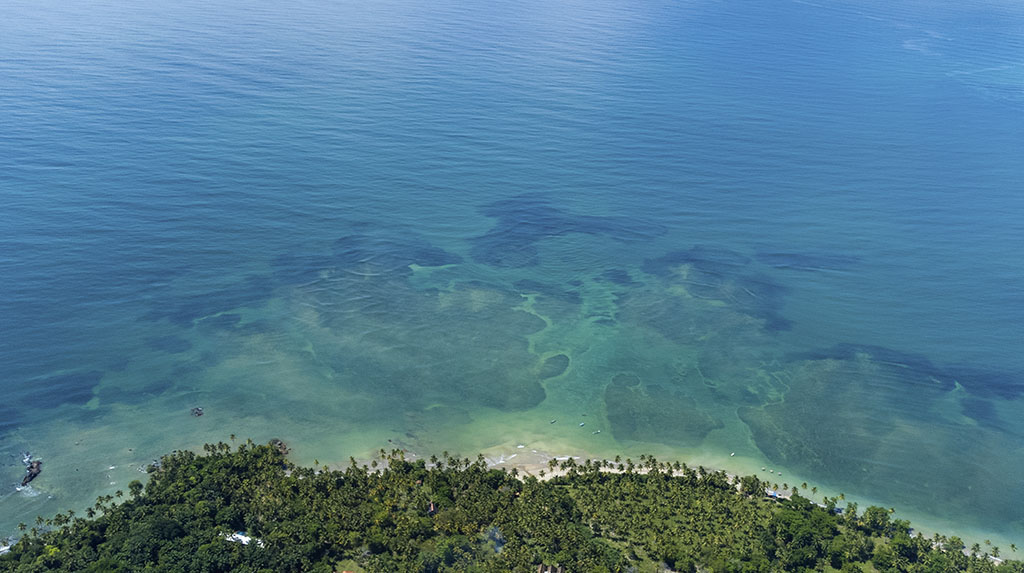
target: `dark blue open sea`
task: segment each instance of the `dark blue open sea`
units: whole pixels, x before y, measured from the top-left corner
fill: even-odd
[[[0,34],[0,537],[41,515],[84,506],[142,476],[138,469],[163,453],[219,440],[283,438],[299,463],[336,464],[398,446],[417,456],[448,451],[528,468],[558,454],[606,457],[647,453],[818,489],[816,494],[891,507],[923,530],[1024,545],[1024,5],[1012,0],[681,1],[257,0],[123,2],[119,0],[5,0]],[[23,451],[45,461],[40,478],[22,490]]]

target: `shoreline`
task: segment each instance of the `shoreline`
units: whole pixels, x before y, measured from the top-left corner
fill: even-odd
[[[467,449],[451,456],[473,460],[482,455],[488,468],[517,471],[521,477],[532,476],[542,480],[548,480],[567,473],[557,468],[553,470],[548,466],[552,460],[563,461],[571,459],[582,465],[588,459],[594,462],[615,459],[609,455],[597,455],[585,448],[575,447],[567,441],[542,439],[538,436],[522,436],[528,438],[524,442],[508,441],[482,448]],[[799,486],[802,477],[786,471],[784,478],[776,472],[770,475],[760,470],[760,463],[739,454],[732,458],[727,451],[720,452],[700,451],[692,455],[674,455],[663,448],[653,447],[655,458],[662,462],[679,460],[695,470],[702,466],[711,472],[722,471],[732,480],[752,474],[768,486],[772,481],[796,480],[801,495],[821,504],[824,497],[837,497],[842,494],[838,489],[820,485],[816,494]],[[1008,548],[1012,544],[1023,546],[1024,536],[990,530],[980,527],[962,527],[953,519],[924,514],[905,507],[898,507],[894,517],[910,521],[915,531],[929,538],[936,533],[959,536],[969,546],[975,542],[986,548],[985,540],[1003,549],[1003,557],[1023,558],[1024,552],[1011,553]],[[354,458],[359,465],[369,466],[374,460],[381,462],[380,451],[402,450],[410,461],[424,459],[428,465],[435,444],[415,444],[399,438],[378,444],[384,448],[363,450],[364,454]],[[145,475],[137,473],[140,451],[131,454],[133,464],[120,459],[116,464],[120,473],[113,476],[114,462],[106,460],[93,462],[104,471],[97,472],[111,481],[109,488],[115,488],[114,482],[125,483],[127,479]],[[857,503],[860,512],[872,505],[889,509],[890,502],[850,492],[836,505],[845,508],[848,502]],[[308,458],[300,439],[290,443],[299,446],[287,457],[297,465],[309,467],[325,466]],[[48,490],[60,491],[60,478],[79,478],[79,474],[59,471],[61,466],[53,465],[53,472],[45,475]],[[350,465],[349,458],[337,459],[325,465],[332,470],[343,470]],[[183,448],[202,454],[202,444],[196,441],[192,447]],[[228,444],[237,447],[239,441],[231,440]],[[46,514],[45,510],[33,514],[26,522],[38,514]],[[17,536],[18,532],[12,529],[7,534]],[[604,470],[617,473],[618,469],[606,468]],[[624,448],[620,451],[638,451],[632,448]],[[56,511],[69,509],[64,505]],[[634,457],[635,465],[639,464],[638,458]],[[628,456],[622,455],[623,464]],[[644,471],[638,467],[633,471]]]
[[[572,460],[580,467],[588,461],[592,463],[609,462],[600,471],[619,475],[628,471],[617,467],[620,463],[625,465],[630,458],[624,457],[618,462],[577,449],[569,453],[554,453],[540,446],[532,447],[526,444],[505,444],[486,448],[472,456],[450,454],[450,457],[472,461],[482,459],[488,469],[497,469],[507,472],[516,472],[519,480],[531,477],[544,481],[567,475],[570,469],[559,467],[561,462]],[[1024,559],[1024,555],[1009,548],[1017,542],[1004,535],[978,530],[972,531],[937,523],[925,516],[916,516],[899,509],[893,518],[909,520],[913,534],[929,539],[937,533],[949,537],[960,537],[965,543],[965,554],[970,554],[968,548],[975,544],[980,546],[979,556],[995,547],[1001,548],[1000,557],[989,556],[997,563],[1005,559],[1017,560]],[[381,463],[393,451],[401,451],[407,461],[414,462],[422,459],[430,467],[432,454],[425,454],[390,440],[387,448],[377,449],[371,456],[351,457],[345,462],[320,464],[321,468],[344,471],[353,461],[361,467],[376,467],[378,472],[384,467]],[[890,508],[884,504],[858,496],[838,497],[832,491],[819,489],[816,494],[809,495],[802,487],[798,487],[800,495],[821,507],[823,498],[836,499],[836,507],[845,509],[847,503],[856,503],[860,515],[869,506]],[[757,472],[736,471],[710,465],[692,464],[678,460],[692,470],[725,474],[730,483],[739,488],[739,478],[754,474],[766,487],[771,485]],[[644,460],[634,459],[632,473],[648,474],[649,455],[643,454]],[[789,490],[776,489],[776,497],[765,493],[765,497],[784,499],[791,497],[793,485]],[[293,461],[291,452],[285,452],[290,461],[298,466],[317,468],[314,464]],[[676,465],[677,459],[654,457],[658,463]],[[13,530],[8,536],[0,538],[8,543],[21,537]],[[203,448],[187,448],[199,455],[203,455]],[[681,471],[673,469],[669,475],[681,475]],[[550,465],[552,461],[560,462],[554,468]],[[231,447],[237,447],[239,443],[231,443]]]
[[[613,463],[613,467],[604,467],[601,471],[618,474],[626,472],[617,468],[613,460],[589,455],[586,451],[577,449],[570,453],[553,453],[540,447],[535,448],[522,443],[514,446],[500,445],[484,449],[468,459],[473,460],[482,455],[488,468],[508,471],[517,470],[520,479],[531,476],[543,481],[567,475],[568,471],[557,466],[553,470],[548,464],[552,459],[561,462],[572,459],[579,463],[608,461]],[[968,531],[935,523],[936,519],[895,507],[893,518],[909,520],[914,535],[920,534],[926,538],[932,538],[935,534],[960,537],[966,545],[965,554],[969,554],[968,548],[973,544],[980,545],[983,553],[992,547],[1000,547],[1001,556],[992,558],[999,561],[1006,559],[1024,559],[1024,552],[1012,552],[1009,547],[1020,543],[1003,534],[978,530]],[[800,495],[821,506],[826,498],[837,499],[836,507],[845,510],[848,503],[856,504],[859,515],[868,507],[873,506],[891,509],[891,506],[877,500],[854,494],[849,495],[827,488],[819,487],[817,492],[812,494],[795,484],[789,484],[789,489],[776,489],[777,499],[789,499],[795,487]],[[738,480],[747,475],[754,475],[766,486],[773,484],[763,475],[765,471],[743,472],[677,460],[695,471],[701,467],[710,473],[723,472],[731,483],[738,485]],[[424,455],[412,449],[399,447],[394,441],[388,445],[403,452],[408,461],[423,459],[430,466],[429,457],[434,454]],[[358,464],[368,466],[374,461],[380,462],[384,459],[379,450],[369,458],[354,458]],[[650,471],[645,467],[641,468],[638,460],[634,460],[634,473],[644,474]],[[348,464],[328,464],[329,469],[344,469]],[[676,460],[658,459],[660,463],[676,464]],[[773,470],[771,475],[781,478],[783,474]],[[621,463],[625,464],[628,458],[623,456]],[[672,476],[681,474],[672,470]]]
[[[282,570],[382,568],[403,563],[418,568],[437,557],[456,570],[474,563],[497,564],[503,570],[530,570],[539,561],[567,565],[569,569],[648,567],[712,566],[734,558],[776,567],[788,564],[789,554],[777,550],[792,536],[811,536],[796,546],[810,552],[799,563],[836,564],[831,540],[855,537],[862,549],[841,559],[863,569],[905,547],[918,548],[910,563],[934,564],[937,558],[966,571],[980,561],[1001,562],[987,554],[964,553],[969,559],[933,557],[950,549],[944,539],[908,541],[907,522],[888,524],[880,518],[852,525],[849,518],[828,516],[803,499],[793,508],[762,499],[757,479],[727,482],[724,473],[641,456],[639,466],[628,460],[618,477],[605,475],[608,460],[571,465],[582,456],[556,456],[534,449],[520,461],[539,474],[538,461],[568,461],[566,481],[544,482],[491,468],[516,464],[519,454],[492,458],[479,454],[474,461],[445,454],[443,463],[433,456],[428,470],[422,456],[400,449],[380,450],[369,467],[352,459],[344,472],[295,466],[287,462],[288,446],[277,439],[261,445],[248,440],[236,449],[222,442],[204,446],[207,455],[181,451],[164,458],[164,471],[154,474],[147,486],[131,483],[129,500],[97,507],[109,520],[57,515],[40,534],[32,530],[34,542],[18,544],[15,558],[3,560],[17,566],[43,562],[57,550],[66,564],[95,557],[96,542],[108,546],[108,564],[198,564],[195,559],[208,559],[211,538],[268,548],[264,561]],[[178,527],[175,536],[159,538],[148,554],[139,555],[137,536],[151,536],[151,526]],[[215,553],[218,565],[231,558],[231,569],[251,565],[259,556]],[[454,542],[464,549],[455,564],[436,551]],[[217,516],[196,504],[197,499],[226,504]],[[108,524],[132,524],[132,534],[125,536],[119,527],[108,537]],[[705,544],[709,535],[725,540],[708,549]],[[497,554],[507,541],[514,549],[504,557]],[[686,478],[665,481],[682,470]],[[173,516],[154,521],[145,516]],[[179,550],[199,546],[199,553]],[[956,554],[964,546],[953,540]],[[764,538],[765,525],[774,535]]]

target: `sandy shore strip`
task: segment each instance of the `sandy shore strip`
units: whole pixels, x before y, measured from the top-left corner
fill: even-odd
[[[522,444],[518,444],[512,448],[507,445],[497,446],[485,449],[468,459],[472,462],[482,456],[488,468],[501,469],[509,472],[516,470],[520,478],[534,477],[540,480],[547,480],[568,474],[568,470],[561,467],[563,463],[572,460],[577,465],[584,465],[588,459],[592,462],[608,462],[601,470],[610,473],[624,473],[626,469],[619,469],[620,464],[625,468],[627,458],[622,458],[619,462],[589,455],[585,452],[577,450],[571,453],[554,453]],[[425,456],[405,448],[392,448],[402,450],[406,460],[428,459],[426,467],[430,467],[429,454]],[[633,473],[646,474],[650,470],[640,460],[633,460]],[[369,460],[355,460],[360,465],[372,466],[372,462],[383,463],[385,456],[378,455]],[[730,483],[739,487],[738,476],[724,471]],[[777,491],[779,498],[789,498],[791,491]],[[675,465],[675,461],[659,460],[659,463]],[[709,473],[720,471],[714,468],[702,467]],[[683,475],[682,471],[672,470],[671,475]],[[698,470],[698,466],[688,466],[693,470]],[[399,445],[395,442],[390,442],[391,447]],[[384,452],[391,453],[391,449]],[[340,468],[344,466],[331,466]]]

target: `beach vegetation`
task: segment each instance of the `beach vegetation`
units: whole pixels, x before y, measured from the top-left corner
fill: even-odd
[[[550,464],[551,479],[491,468],[482,456],[472,460],[451,455],[411,460],[400,450],[380,451],[376,466],[351,462],[346,469],[306,468],[291,464],[278,444],[258,445],[250,441],[234,447],[225,443],[207,445],[202,455],[182,450],[165,456],[146,482],[130,482],[127,496],[102,496],[84,517],[70,511],[42,521],[0,557],[0,571],[177,571],[328,572],[340,570],[388,571],[536,571],[539,565],[558,565],[572,572],[661,571],[1024,572],[1024,563],[988,558],[976,544],[967,555],[960,537],[912,535],[909,522],[891,517],[888,509],[870,506],[859,517],[852,501],[845,512],[835,511],[835,500],[822,506],[795,493],[773,499],[765,496],[765,484],[753,475],[735,478],[722,472],[661,462],[650,455],[627,461],[622,472],[607,470],[613,463],[567,460]]]

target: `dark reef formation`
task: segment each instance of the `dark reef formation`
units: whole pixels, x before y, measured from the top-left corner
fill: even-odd
[[[547,379],[559,376],[566,371],[570,363],[569,357],[564,354],[559,354],[549,357],[545,360],[538,376],[542,379]]]
[[[697,298],[722,301],[737,311],[762,320],[766,329],[772,331],[789,330],[792,324],[781,314],[786,288],[752,266],[750,258],[734,251],[717,247],[697,246],[687,250],[675,251],[659,257],[645,260],[643,267],[644,272],[659,277],[667,283],[681,285],[691,295]]]
[[[539,265],[539,254],[538,243],[544,239],[574,233],[605,236],[621,241],[647,240],[662,234],[666,231],[662,226],[625,217],[582,215],[572,213],[558,207],[539,194],[526,194],[488,204],[482,209],[482,213],[497,220],[495,226],[483,235],[472,239],[471,256],[478,262],[498,267],[518,268]]]
[[[696,401],[678,390],[659,384],[645,384],[638,375],[627,373],[615,374],[605,390],[604,399],[608,419],[615,439],[657,442],[678,446],[692,446],[699,443],[714,429],[725,425],[699,408]]]

